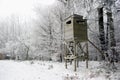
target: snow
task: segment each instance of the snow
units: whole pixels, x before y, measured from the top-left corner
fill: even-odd
[[[89,63],[89,67],[87,70],[85,67],[85,62],[80,62],[79,67],[79,68],[76,73],[75,71],[74,73],[73,68],[73,66],[71,65],[68,66],[68,69],[65,69],[64,63],[55,62],[43,61],[21,61],[5,60],[1,60],[0,63],[0,80],[120,80],[120,69],[119,69],[115,72],[113,72],[109,70],[108,70],[103,66],[105,66],[103,62],[99,62],[91,61]],[[119,66],[118,63],[117,66]]]

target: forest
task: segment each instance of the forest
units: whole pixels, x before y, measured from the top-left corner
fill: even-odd
[[[43,0],[4,0],[6,1],[0,0],[0,66],[1,70],[0,71],[0,75],[6,75],[4,77],[0,76],[0,80],[9,80],[7,79],[14,80],[47,80],[49,79],[54,80],[120,80],[120,41],[120,0]],[[27,71],[28,68],[30,70],[34,68],[33,72],[27,72],[30,73],[28,77],[23,77],[24,75],[20,77],[20,79],[16,78],[19,74],[15,77],[16,71],[20,69],[19,73],[22,73],[22,66]],[[7,64],[11,66],[11,70],[13,69],[13,73],[14,77],[6,76],[10,74],[9,71],[5,73],[4,71],[9,68]],[[43,75],[44,72],[50,78],[45,78],[41,77],[35,78],[38,74]],[[52,71],[48,74],[46,70],[37,74],[37,70],[40,71],[44,68]],[[29,78],[34,72],[33,78]],[[54,73],[53,77],[48,75]],[[6,67],[2,71],[2,66]],[[14,65],[18,63],[19,67]],[[71,21],[66,22],[67,20],[71,19]],[[80,26],[83,28],[76,28]],[[59,79],[57,77],[60,73]],[[75,22],[79,17],[79,20]],[[64,68],[57,67],[61,66]],[[82,74],[82,70],[83,72],[85,74]],[[85,75],[81,76],[78,75]],[[84,77],[87,76],[87,78]],[[14,70],[15,67],[15,72]]]

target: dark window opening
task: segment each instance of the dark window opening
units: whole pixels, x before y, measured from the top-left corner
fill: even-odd
[[[71,24],[71,20],[67,22],[65,23],[67,24]]]
[[[81,20],[76,20],[76,23],[80,24],[86,22]]]

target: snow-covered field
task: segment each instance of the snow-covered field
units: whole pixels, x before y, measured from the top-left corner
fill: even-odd
[[[117,68],[119,69],[115,72],[113,72],[109,69],[104,66],[106,66],[103,62],[99,62],[91,61],[89,63],[89,69],[86,69],[85,66],[85,62],[80,62],[79,67],[79,68],[76,73],[75,71],[74,73],[73,68],[73,66],[69,65],[67,70],[66,68],[65,70],[64,63],[53,62],[39,61],[23,61],[1,60],[0,63],[0,80],[120,80],[120,67]],[[117,64],[117,66],[120,66],[120,65]]]

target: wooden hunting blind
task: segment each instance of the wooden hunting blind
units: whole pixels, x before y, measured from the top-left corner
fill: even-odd
[[[87,41],[87,20],[82,18],[84,17],[76,14],[73,15],[65,19],[65,30],[64,28],[65,40],[68,41],[74,41],[72,40],[77,41],[78,41],[82,42]]]
[[[88,42],[87,31],[87,20],[82,18],[84,17],[76,14],[74,14],[65,19],[64,26],[64,38],[65,42],[64,40],[65,48],[65,58],[64,56],[65,62],[65,66],[67,69],[67,65],[68,61],[70,61],[74,60],[74,70],[75,72],[78,65],[79,58],[79,54],[80,54],[82,53],[78,53],[78,49],[80,49],[81,52],[84,52],[84,55],[87,56],[89,55],[87,55],[88,53],[88,47],[87,40]],[[86,57],[86,62],[88,61]],[[83,43],[85,44],[80,44]]]

